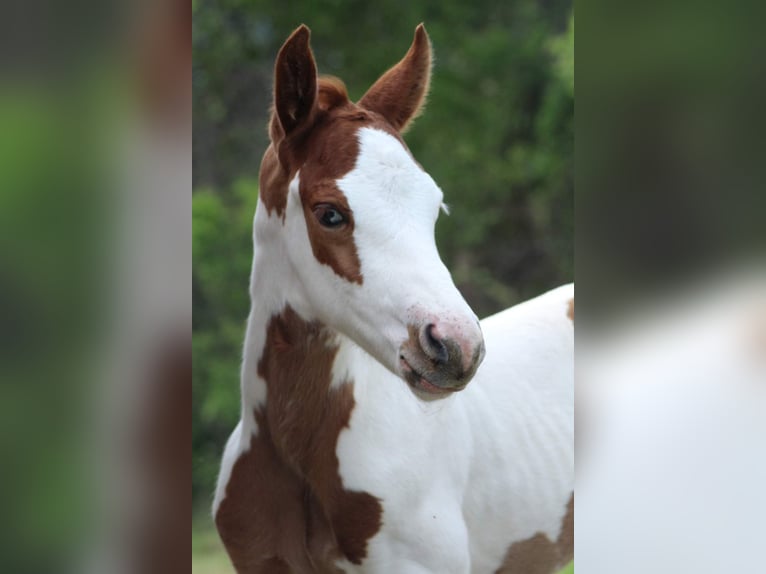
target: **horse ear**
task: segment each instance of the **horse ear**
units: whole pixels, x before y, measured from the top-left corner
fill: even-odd
[[[275,65],[275,86],[274,99],[277,115],[286,136],[300,126],[307,123],[313,113],[317,95],[317,71],[313,55],[309,45],[310,31],[307,26],[302,25],[291,34],[280,50]]]
[[[358,105],[382,115],[399,131],[404,131],[408,125],[422,110],[429,89],[432,63],[430,40],[422,23],[417,26],[411,47],[402,60],[382,75],[360,100]]]

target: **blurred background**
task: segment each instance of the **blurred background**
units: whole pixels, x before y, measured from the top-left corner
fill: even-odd
[[[114,1],[40,2],[3,2],[0,12],[0,571],[17,573],[120,572],[187,572],[188,560],[191,376],[191,8],[186,0],[139,2]]]
[[[239,369],[245,322],[249,308],[248,284],[252,255],[252,220],[258,193],[257,178],[261,157],[268,144],[266,127],[271,99],[274,61],[280,45],[300,23],[308,24],[319,72],[343,78],[354,101],[408,50],[417,23],[424,22],[432,41],[435,59],[430,95],[425,112],[404,137],[412,152],[443,190],[452,215],[439,217],[436,244],[456,283],[479,316],[484,316],[573,279],[573,222],[574,20],[571,0],[446,2],[429,0],[362,2],[289,2],[270,0],[198,0],[193,3],[193,341],[193,496],[198,533],[194,543],[203,548],[210,503],[223,445],[239,417]]]
[[[766,208],[765,79],[763,61],[766,38],[761,30],[764,6],[750,1],[696,3],[682,0],[617,8],[613,3],[595,1],[580,6],[577,70],[576,167],[578,319],[576,330],[576,553],[578,569],[589,574],[694,572],[710,574],[763,571],[763,517],[766,513],[766,336]]]
[[[766,82],[762,61],[766,40],[757,23],[764,14],[763,6],[746,0],[731,3],[713,2],[700,6],[687,1],[648,5],[632,11],[612,10],[605,1],[583,7],[578,48],[578,104],[576,124],[577,273],[581,288],[579,300],[580,318],[589,325],[606,322],[629,301],[653,300],[669,289],[692,287],[723,271],[756,266],[766,249],[766,208],[764,146]]]

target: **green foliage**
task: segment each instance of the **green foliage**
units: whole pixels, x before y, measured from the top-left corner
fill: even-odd
[[[0,91],[0,315],[0,459],[3,465],[0,504],[4,519],[0,524],[0,572],[66,572],[83,537],[83,530],[93,506],[91,460],[82,449],[93,421],[90,409],[100,390],[91,383],[96,339],[103,285],[105,230],[102,212],[105,200],[100,132],[94,128],[99,101],[83,90],[70,99],[11,84]]]
[[[441,217],[436,229],[439,248],[458,285],[479,316],[487,315],[573,278],[573,195],[574,21],[571,0],[501,2],[486,0],[446,3],[434,0],[362,2],[358,0],[324,0],[285,9],[285,3],[272,0],[196,0],[193,4],[194,192],[194,496],[207,501],[224,441],[238,417],[238,375],[244,323],[248,310],[247,283],[252,254],[251,225],[256,193],[254,183],[267,142],[266,125],[271,96],[274,57],[283,41],[301,21],[312,28],[312,44],[320,72],[345,79],[352,99],[358,99],[372,82],[407,51],[416,23],[425,22],[436,54],[429,106],[405,137],[414,155],[441,186],[453,215]]]
[[[207,513],[192,518],[192,574],[234,574],[234,569],[211,519]]]
[[[193,328],[193,409],[192,414],[193,494],[198,501],[208,500],[214,481],[223,444],[239,418],[239,368],[245,321],[249,307],[248,284],[252,253],[252,219],[257,199],[257,184],[243,179],[232,187],[225,196],[208,190],[198,190],[192,197],[193,234],[193,287],[194,303]]]

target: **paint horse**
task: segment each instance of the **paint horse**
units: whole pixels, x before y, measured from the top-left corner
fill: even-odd
[[[299,27],[280,49],[275,66],[274,108],[269,128],[271,143],[262,159],[259,200],[254,221],[254,259],[250,286],[252,306],[247,325],[241,379],[242,415],[226,446],[213,507],[216,525],[238,573],[308,573],[365,572],[390,574],[522,572],[553,572],[571,560],[573,535],[573,287],[565,286],[479,322],[452,282],[434,244],[434,226],[444,199],[441,190],[412,156],[400,135],[423,107],[430,80],[432,46],[421,24],[405,57],[381,77],[357,103],[352,103],[339,79],[318,77],[306,26]]]

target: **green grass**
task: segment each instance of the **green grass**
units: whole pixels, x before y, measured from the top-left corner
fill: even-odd
[[[192,574],[235,574],[227,555],[209,518],[210,517],[195,519],[192,529]],[[574,564],[571,563],[558,574],[574,574]]]
[[[234,574],[234,570],[231,564],[214,527],[209,517],[193,520],[192,531],[192,574]]]

